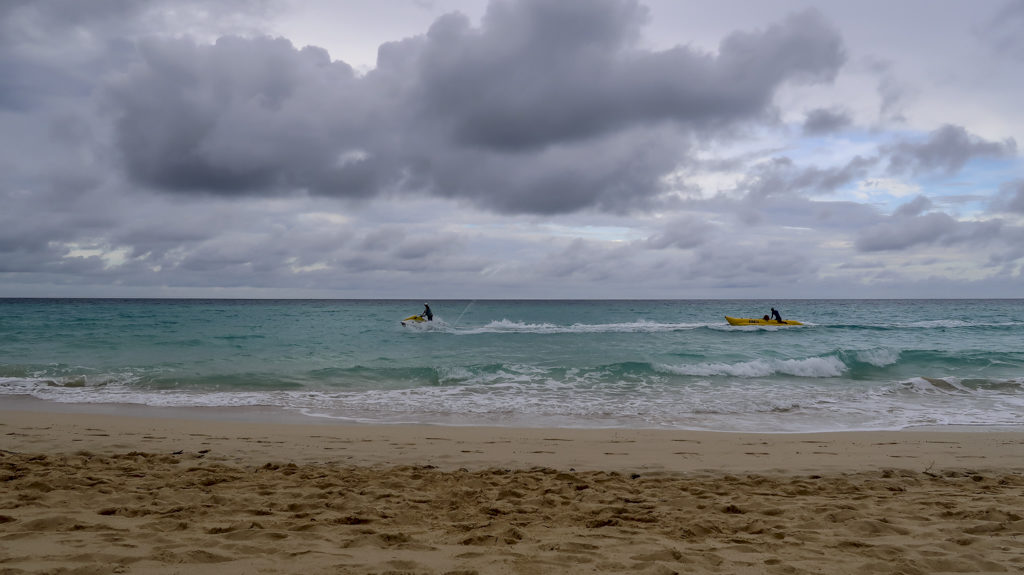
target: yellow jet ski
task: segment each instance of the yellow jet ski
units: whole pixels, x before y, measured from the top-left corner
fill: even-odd
[[[730,325],[738,326],[755,325],[771,326],[788,325],[803,325],[801,322],[793,320],[784,320],[781,322],[775,320],[758,318],[740,318],[725,316],[725,318]]]
[[[420,315],[412,315],[402,320],[401,323],[404,327],[406,324],[406,322],[420,323],[426,321],[426,319]]]

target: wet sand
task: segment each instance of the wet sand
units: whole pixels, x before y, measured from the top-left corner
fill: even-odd
[[[741,434],[680,431],[535,429],[315,424],[222,418],[223,412],[127,410],[132,416],[91,413],[5,399],[0,409],[0,573],[392,573],[454,574],[489,573],[861,573],[1024,572],[1024,433],[1017,431],[914,431],[799,434]]]

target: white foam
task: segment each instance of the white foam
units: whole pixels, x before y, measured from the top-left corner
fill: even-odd
[[[658,365],[656,369],[680,375],[705,376],[727,376],[747,378],[766,377],[778,374],[815,378],[839,377],[847,370],[847,366],[837,357],[829,356],[800,359],[760,359],[732,364],[722,363],[706,363],[687,365]]]
[[[952,328],[976,326],[980,324],[965,322],[967,321],[948,319],[942,319],[938,320],[932,320],[912,322],[906,325],[909,327],[930,328]]]
[[[51,401],[78,403],[130,403],[159,407],[276,407],[313,416],[371,423],[436,423],[448,425],[486,425],[596,427],[646,427],[775,432],[892,429],[925,425],[1018,425],[1024,402],[1019,379],[1009,380],[1015,386],[973,386],[955,377],[915,378],[889,383],[828,380],[828,375],[844,368],[835,357],[782,359],[696,366],[673,366],[635,379],[610,381],[603,370],[578,369],[556,377],[553,372],[533,365],[508,365],[494,372],[476,373],[471,369],[439,370],[443,385],[367,390],[312,389],[281,391],[238,391],[228,392],[142,389],[118,384],[76,387],[55,386],[42,379],[0,378],[0,394],[24,394]],[[683,380],[670,374],[704,377],[700,372],[730,376],[724,379]],[[754,382],[748,378],[766,374],[776,377]]]
[[[856,357],[858,361],[868,363],[877,367],[884,367],[890,365],[896,364],[899,360],[901,356],[901,351],[890,349],[873,349],[871,350],[861,350],[856,352]]]
[[[632,322],[601,324],[583,324],[561,325],[546,323],[529,323],[504,319],[497,321],[493,321],[482,327],[458,329],[453,332],[464,335],[492,333],[524,333],[547,334],[570,333],[651,333],[690,330],[709,326],[702,323],[665,323],[642,320]]]

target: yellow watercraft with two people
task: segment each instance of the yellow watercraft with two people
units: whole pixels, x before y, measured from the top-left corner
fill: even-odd
[[[780,321],[772,319],[756,318],[740,318],[725,316],[725,318],[730,325],[738,326],[755,325],[767,326],[794,325],[804,325],[801,322],[793,320],[786,320]]]

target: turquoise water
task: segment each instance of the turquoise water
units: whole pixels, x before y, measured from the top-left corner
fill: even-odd
[[[341,421],[467,425],[658,428],[772,432],[902,428],[925,425],[1022,425],[1024,414],[1024,300],[566,301],[433,301],[434,322],[403,327],[398,320],[422,310],[422,302],[373,300],[94,300],[0,299],[0,397],[26,395],[53,402],[198,406],[259,406]],[[722,316],[759,317],[775,306],[787,318],[805,322],[803,327],[730,327]]]

